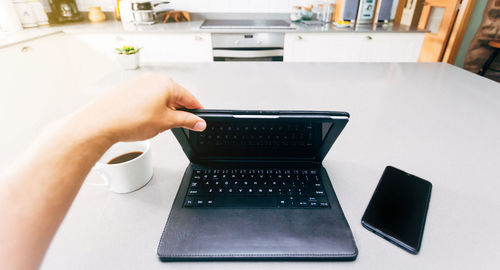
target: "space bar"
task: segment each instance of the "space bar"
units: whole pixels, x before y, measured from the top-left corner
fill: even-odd
[[[215,206],[218,207],[277,207],[277,198],[271,197],[227,197],[223,198],[219,198],[215,200]]]

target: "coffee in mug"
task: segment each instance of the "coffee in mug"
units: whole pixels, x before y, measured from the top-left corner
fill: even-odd
[[[126,162],[134,159],[138,157],[143,154],[143,152],[137,151],[134,152],[126,153],[116,157],[107,162],[107,164],[116,164]]]
[[[96,164],[93,169],[99,173],[105,182],[104,184],[93,184],[96,185],[107,185],[110,191],[117,193],[128,193],[139,189],[147,184],[151,180],[153,173],[152,159],[150,149],[150,140],[145,141],[131,142],[119,142],[112,146],[101,158]]]

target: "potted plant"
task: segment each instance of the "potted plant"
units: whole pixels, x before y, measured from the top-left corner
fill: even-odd
[[[130,70],[137,69],[139,66],[139,51],[143,48],[137,48],[133,46],[125,46],[125,45],[120,48],[116,48],[117,54],[118,52],[117,58],[120,63],[124,69],[132,69]]]

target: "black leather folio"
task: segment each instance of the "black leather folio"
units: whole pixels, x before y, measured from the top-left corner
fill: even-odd
[[[196,110],[192,111],[207,121],[207,129],[201,133],[180,129],[172,130],[190,161],[181,183],[158,246],[157,253],[161,261],[262,260],[356,260],[357,249],[352,233],[343,213],[326,171],[320,164],[348,121],[350,114],[343,112],[295,111],[242,111]],[[206,197],[198,200],[204,204],[196,204],[198,197],[190,197],[193,186],[208,185],[228,185],[223,192],[245,190],[246,195],[240,195],[255,203],[246,205],[244,200],[232,205],[232,201],[217,197],[209,202]],[[264,191],[270,194],[253,194],[254,190],[240,186],[256,173],[263,171],[269,172],[269,180],[256,180],[255,183],[266,185]],[[318,181],[314,185],[321,186],[321,190],[307,187],[313,176]],[[256,197],[270,203],[277,195],[276,204],[255,204]],[[234,177],[233,173],[242,179],[219,181],[223,177]],[[275,181],[279,173],[290,180]],[[212,172],[205,181],[204,172]],[[318,192],[318,197],[306,192]],[[203,181],[194,182],[200,175]],[[194,206],[189,198],[195,198]],[[301,182],[302,189],[296,188]],[[250,186],[255,181],[247,181]],[[289,200],[294,198],[300,201]]]

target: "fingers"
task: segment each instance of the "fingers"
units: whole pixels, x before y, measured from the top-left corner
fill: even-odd
[[[202,109],[203,107],[199,101],[187,90],[182,86],[173,81],[172,81],[174,89],[174,93],[177,93],[174,97],[174,101],[177,108],[198,109]]]
[[[200,132],[206,129],[206,122],[201,118],[193,114],[187,112],[181,111],[169,111],[168,115],[167,116],[167,120],[169,127],[167,128],[182,127],[183,127],[191,130]]]

